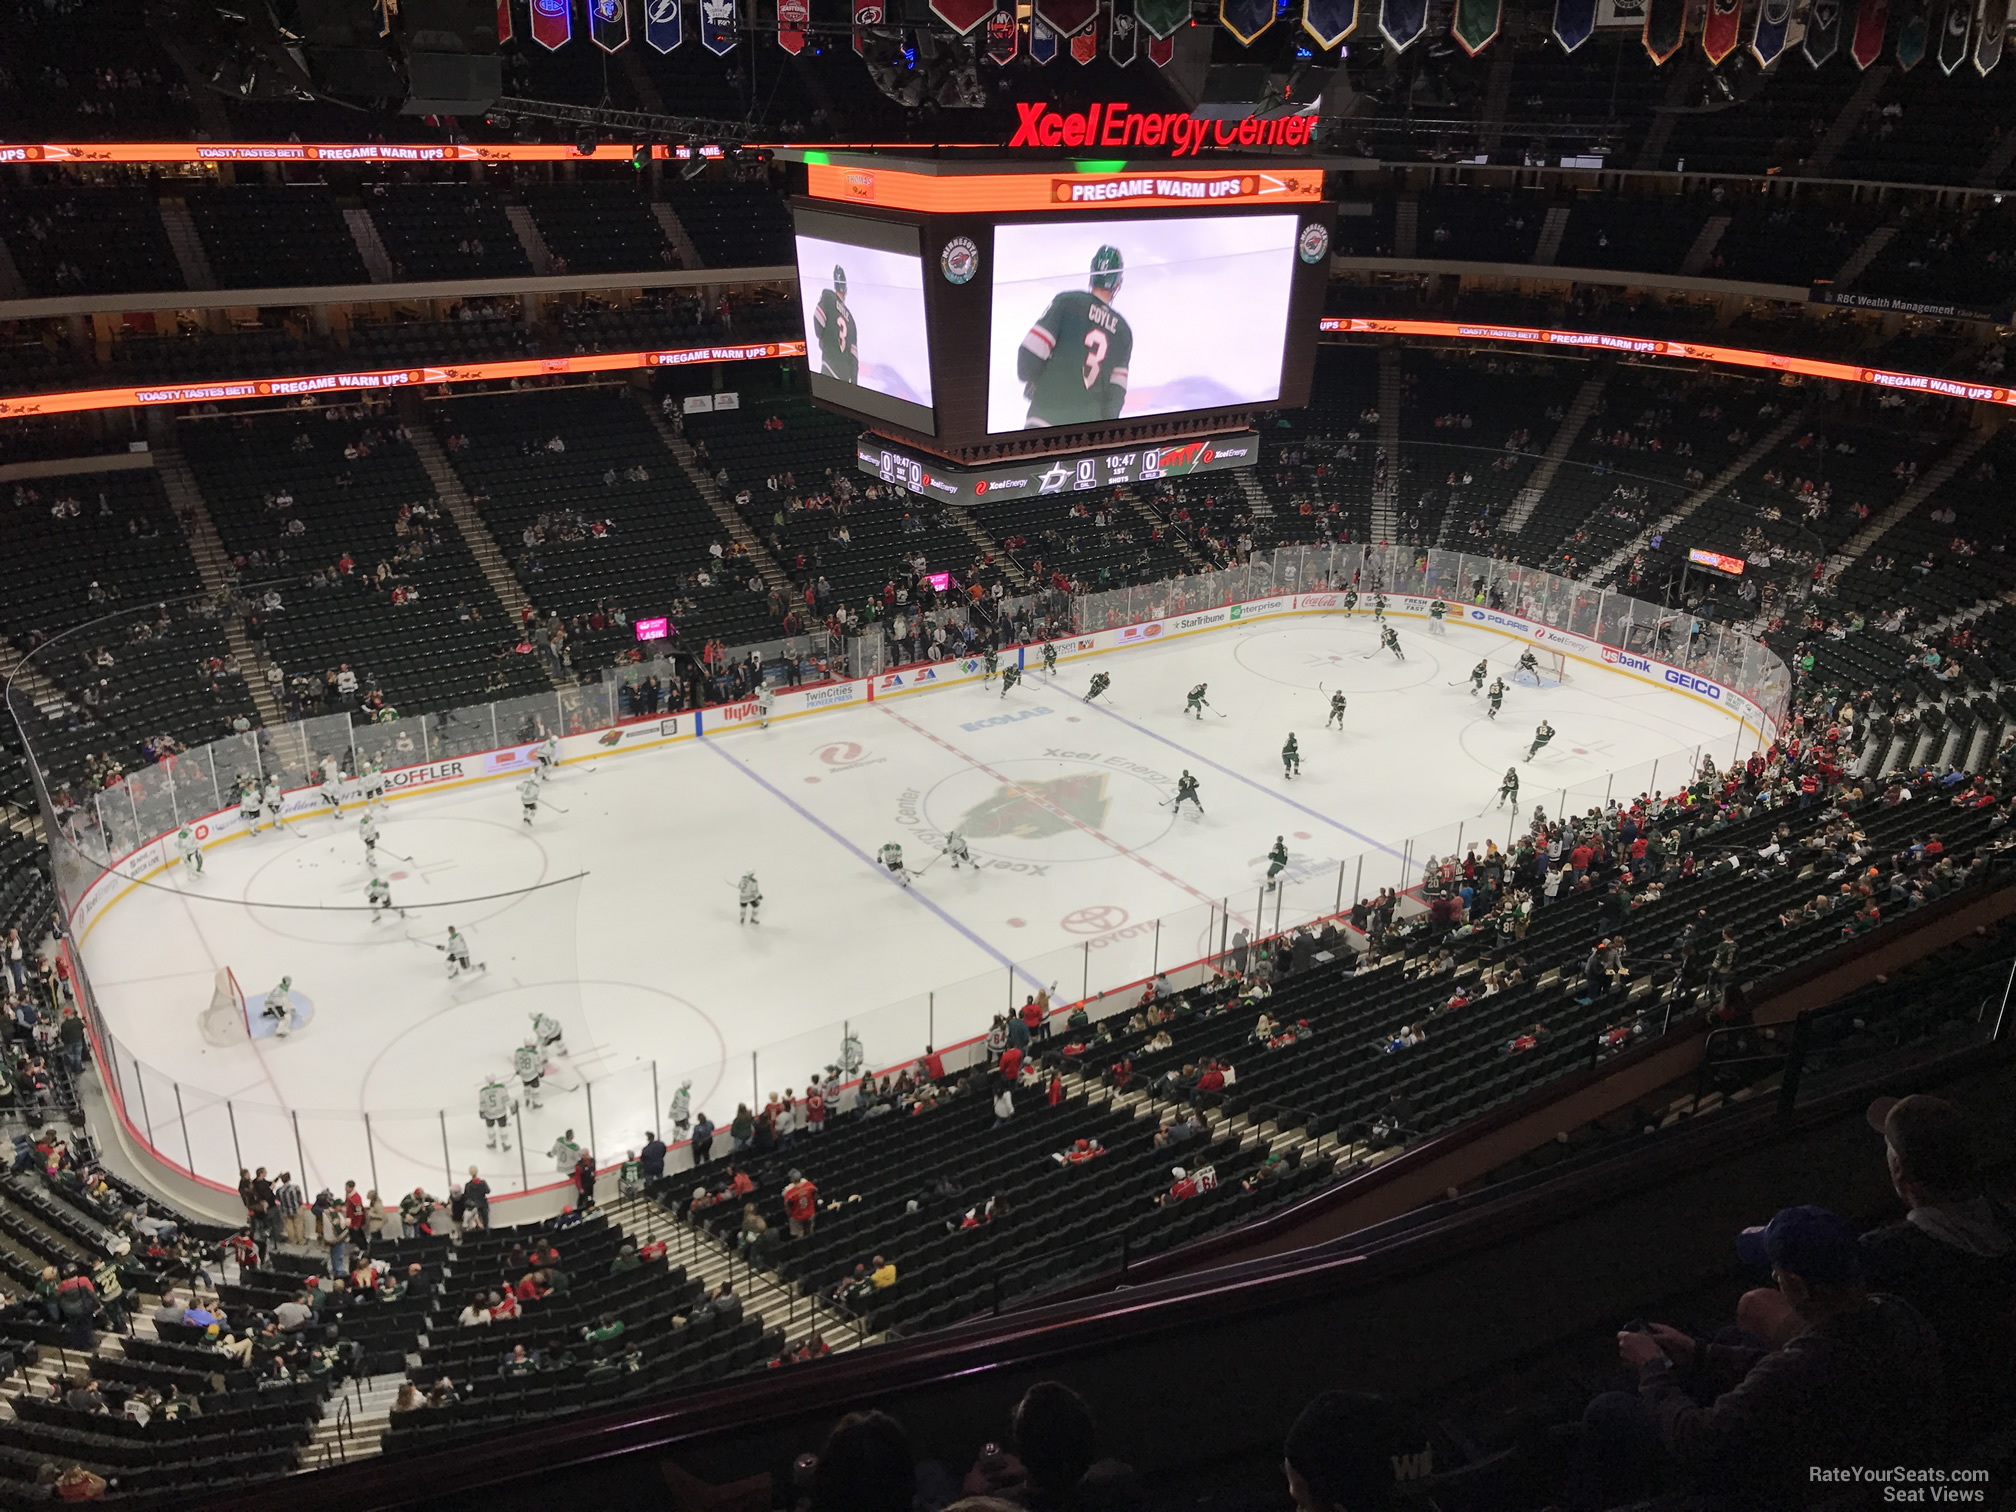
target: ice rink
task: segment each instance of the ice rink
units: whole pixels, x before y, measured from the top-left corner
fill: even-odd
[[[519,1156],[486,1151],[474,1104],[485,1074],[503,1077],[537,1007],[562,1020],[571,1052],[542,1109],[522,1111],[530,1185],[557,1179],[545,1152],[565,1128],[589,1144],[607,1166],[663,1122],[674,1088],[690,1078],[694,1105],[725,1126],[739,1101],[804,1082],[838,1054],[844,1021],[878,1067],[985,1032],[989,1014],[1054,980],[1061,1000],[1198,958],[1231,929],[1327,913],[1337,897],[1401,881],[1400,860],[1508,835],[1511,813],[1491,806],[1507,765],[1521,767],[1523,808],[1599,803],[1613,778],[1619,795],[1682,781],[1704,748],[1722,762],[1753,738],[1714,705],[1572,659],[1564,685],[1514,684],[1495,723],[1466,680],[1480,655],[1508,677],[1519,646],[1485,630],[1399,621],[1406,661],[1379,650],[1369,617],[1281,618],[1034,669],[1005,699],[996,685],[962,685],[564,766],[530,827],[510,781],[400,797],[381,811],[380,867],[409,916],[371,921],[356,811],[213,846],[200,878],[173,867],[132,890],[94,922],[80,946],[108,1026],[139,1072],[127,1112],[167,1157],[231,1185],[240,1162],[295,1169],[308,1183],[436,1192],[475,1161],[503,1194],[520,1188]],[[214,1048],[196,1030],[217,967],[229,965],[254,1003],[285,974],[316,1005],[316,1020],[293,1038]],[[451,982],[437,946],[453,922],[488,969]],[[764,893],[760,925],[738,924],[735,878],[753,868]],[[1266,853],[1279,834],[1293,857],[1288,889],[1263,898]],[[1197,776],[1205,814],[1175,817],[1166,805],[1184,768]],[[923,874],[906,890],[874,860],[890,839]],[[951,827],[967,835],[978,866],[954,871],[935,843]],[[1293,730],[1304,754],[1301,776],[1285,780],[1278,751]],[[1520,761],[1542,716],[1560,733],[1530,765]],[[1184,716],[1184,693],[1203,680],[1212,705],[1201,721]],[[1324,729],[1335,690],[1350,699],[1342,731]],[[1114,679],[1097,703],[1081,701],[1096,670]]]

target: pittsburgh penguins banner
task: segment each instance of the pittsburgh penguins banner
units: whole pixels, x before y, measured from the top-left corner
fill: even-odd
[[[1134,13],[1133,0],[1113,0],[1108,27],[1108,56],[1117,66],[1131,66],[1136,60],[1139,30]]]
[[[2003,52],[2005,35],[2008,22],[2008,0],[1982,0],[1980,23],[1975,42],[1974,63],[1978,73],[1984,77],[1996,67]]]
[[[1047,65],[1055,61],[1059,50],[1059,39],[1056,33],[1039,20],[1032,18],[1030,26],[1030,55],[1033,61],[1040,65]]]
[[[1564,51],[1571,54],[1590,39],[1595,28],[1598,0],[1555,0],[1552,28],[1552,35]]]
[[[1173,61],[1175,49],[1173,35],[1166,37],[1150,37],[1146,50],[1150,60],[1157,68],[1165,68]]]
[[[645,41],[654,49],[662,53],[667,53],[681,45],[683,38],[683,20],[681,0],[643,0]]]
[[[1663,66],[1680,48],[1683,43],[1688,0],[1645,0],[1641,39],[1644,48],[1655,64]]]
[[[776,0],[777,42],[781,49],[795,56],[802,52],[806,44],[806,31],[810,24],[809,0]]]
[[[1896,57],[1899,68],[1906,73],[1924,61],[1929,45],[1929,20],[1926,4],[1921,0],[1908,8],[1899,27]]]
[[[1219,17],[1221,25],[1243,45],[1249,46],[1274,23],[1277,14],[1273,0],[1220,0]]]
[[[1380,0],[1379,30],[1395,49],[1403,51],[1421,39],[1427,29],[1427,0]]]
[[[1854,28],[1851,41],[1851,56],[1859,69],[1865,70],[1881,57],[1888,30],[1889,0],[1861,0],[1857,8]]]
[[[705,50],[718,56],[724,56],[736,47],[739,33],[739,0],[700,0],[701,31],[700,40]]]
[[[988,21],[995,12],[995,0],[931,0],[931,11],[958,35],[966,36]],[[806,7],[809,21],[809,0],[796,0]],[[793,0],[779,0],[780,8]]]
[[[589,20],[591,40],[602,50],[612,54],[627,46],[630,40],[630,25],[627,0],[589,0]]]
[[[1188,23],[1190,11],[1188,0],[1135,0],[1134,9],[1137,21],[1150,38],[1170,38],[1174,32]]]
[[[1817,68],[1831,60],[1838,50],[1842,32],[1842,0],[1812,0],[1807,16],[1806,32],[1801,49],[1811,66]]]
[[[1702,31],[1703,52],[1710,64],[1719,66],[1737,47],[1740,37],[1743,0],[1709,0]]]
[[[1974,0],[1945,0],[1944,18],[1938,52],[1938,59],[1942,72],[1950,76],[1967,58]]]
[[[556,51],[571,40],[572,24],[572,0],[531,0],[530,13],[533,39],[547,49]]]
[[[997,65],[1005,66],[1014,60],[1020,49],[1020,23],[1013,0],[1004,0],[990,14],[987,21],[986,52],[989,59]]]
[[[1502,0],[1457,0],[1452,13],[1450,36],[1472,57],[1482,52],[1498,36],[1502,18]]]
[[[1761,66],[1769,67],[1777,61],[1786,48],[1791,16],[1791,0],[1762,0],[1751,45],[1753,54]]]

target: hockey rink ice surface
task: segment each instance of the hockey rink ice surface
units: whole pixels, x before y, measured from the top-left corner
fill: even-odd
[[[610,1166],[657,1128],[680,1081],[724,1132],[738,1101],[796,1086],[838,1056],[844,1021],[879,1067],[986,1032],[990,1015],[1054,980],[1059,1000],[1191,961],[1217,947],[1226,905],[1232,928],[1273,925],[1275,901],[1259,891],[1277,834],[1291,850],[1284,922],[1328,911],[1337,892],[1401,881],[1400,862],[1472,841],[1506,841],[1512,815],[1492,806],[1505,767],[1520,766],[1523,810],[1601,802],[1607,773],[1677,786],[1701,749],[1724,761],[1755,738],[1713,705],[1571,658],[1565,685],[1513,684],[1495,723],[1466,678],[1481,655],[1509,681],[1519,644],[1482,630],[1398,620],[1405,662],[1378,648],[1370,617],[1284,617],[1040,668],[1008,695],[977,682],[562,767],[528,828],[511,780],[402,797],[381,810],[380,869],[410,916],[370,921],[356,809],[217,844],[200,879],[175,866],[129,892],[90,927],[81,950],[127,1076],[128,1114],[169,1157],[230,1186],[239,1163],[297,1170],[312,1190],[352,1179],[391,1198],[479,1163],[501,1195],[520,1189],[519,1156],[486,1151],[475,1099],[486,1074],[509,1079],[511,1054],[541,1007],[562,1021],[570,1051],[538,1110],[522,1109],[530,1185],[558,1179],[546,1152],[567,1128],[587,1147],[591,1081],[597,1162]],[[230,965],[254,1007],[283,974],[316,1005],[315,1020],[290,1039],[214,1048],[197,1031],[217,967]],[[451,982],[437,946],[452,922],[488,969]],[[735,879],[753,868],[763,888],[760,924],[739,925]],[[954,871],[935,843],[951,827],[966,834],[978,866]],[[1185,767],[1198,778],[1204,816],[1166,807]],[[921,874],[906,890],[875,859],[890,839]],[[1304,755],[1301,776],[1286,781],[1278,752],[1292,730]],[[1520,760],[1543,716],[1559,733],[1529,765]],[[1212,706],[1201,721],[1184,715],[1185,692],[1203,680]],[[1325,730],[1330,691],[1349,697],[1343,730]],[[1114,680],[1095,704],[1081,698],[1098,670]]]

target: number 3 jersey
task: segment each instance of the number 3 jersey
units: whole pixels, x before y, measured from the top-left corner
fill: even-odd
[[[814,318],[821,369],[829,375],[850,383],[859,383],[858,329],[851,310],[831,289],[821,292],[815,307]]]
[[[1018,355],[1018,372],[1030,400],[1028,426],[1054,426],[1116,419],[1125,403],[1132,343],[1131,326],[1109,303],[1088,290],[1060,292],[1023,339]]]

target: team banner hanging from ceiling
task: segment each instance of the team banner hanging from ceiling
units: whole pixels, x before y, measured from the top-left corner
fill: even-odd
[[[603,51],[614,54],[630,42],[630,25],[627,0],[589,0],[589,20],[591,40]]]
[[[795,56],[801,53],[806,44],[806,32],[810,24],[809,0],[776,0],[777,40],[781,49]]]
[[[1498,36],[1502,19],[1502,0],[1456,0],[1452,14],[1450,36],[1472,57],[1480,53]]]
[[[500,44],[513,40],[514,32],[510,0],[497,0],[496,9],[496,19],[498,39]]]
[[[1908,8],[1900,24],[1896,54],[1897,62],[1901,70],[1908,72],[1924,61],[1929,45],[1929,21],[1926,5],[1921,1]]]
[[[1811,66],[1817,68],[1828,62],[1838,52],[1842,31],[1841,0],[1812,0],[1806,18],[1806,32],[1802,45],[1802,52]]]
[[[535,41],[549,50],[557,50],[570,41],[572,32],[572,0],[531,0],[530,10],[532,35]]]
[[[1395,48],[1403,51],[1419,40],[1427,31],[1427,0],[1381,0],[1379,30]]]
[[[1888,32],[1889,0],[1859,0],[1851,43],[1851,55],[1858,68],[1864,70],[1880,59]]]
[[[1709,0],[1702,31],[1702,44],[1704,53],[1711,65],[1720,65],[1736,48],[1740,40],[1742,0]]]
[[[1099,54],[1098,30],[1096,23],[1087,27],[1069,39],[1069,48],[1072,58],[1082,66],[1088,66],[1096,60]]]
[[[1001,67],[1014,61],[1020,50],[1020,24],[1014,0],[1002,0],[987,18],[986,53],[990,60]]]
[[[1303,0],[1302,25],[1305,32],[1324,50],[1337,48],[1357,26],[1360,0]]]
[[[1979,29],[1976,38],[1974,54],[1974,63],[1978,73],[1984,77],[1996,67],[2003,52],[2009,7],[2008,0],[1982,0]]]
[[[995,0],[931,0],[931,11],[958,35],[966,36],[988,21],[995,12]],[[802,0],[809,7],[810,0]]]
[[[1168,38],[1189,20],[1189,0],[1135,0],[1135,15],[1141,26],[1151,38]]]
[[[1151,37],[1146,48],[1148,58],[1157,68],[1166,68],[1174,59],[1175,45],[1173,36],[1167,37]]]
[[[667,53],[681,45],[683,38],[683,19],[681,0],[644,0],[644,32],[647,43],[660,53]]]
[[[1939,65],[1946,75],[1953,74],[1967,58],[1973,7],[1976,0],[1946,0],[1938,53]]]
[[[1552,35],[1566,53],[1572,53],[1589,40],[1595,30],[1598,0],[1555,0],[1552,28]]]
[[[1129,66],[1135,62],[1138,48],[1139,27],[1135,17],[1133,0],[1113,0],[1108,26],[1108,55],[1116,65]]]
[[[1272,25],[1277,15],[1273,0],[1220,0],[1219,16],[1221,25],[1243,45],[1249,46]]]
[[[1791,14],[1791,0],[1762,0],[1750,49],[1761,66],[1768,67],[1775,63],[1784,51],[1787,44]]]
[[[704,49],[718,56],[724,56],[737,46],[739,27],[739,0],[700,0],[701,33],[700,38]]]
[[[1074,36],[1091,24],[1097,12],[1098,0],[1034,0],[1033,15],[1060,39]]]
[[[1030,54],[1032,61],[1039,65],[1047,65],[1054,62],[1059,52],[1060,40],[1055,32],[1041,21],[1032,17],[1030,25]]]
[[[1641,39],[1643,46],[1656,65],[1664,65],[1680,48],[1684,40],[1688,0],[1645,0]]]

